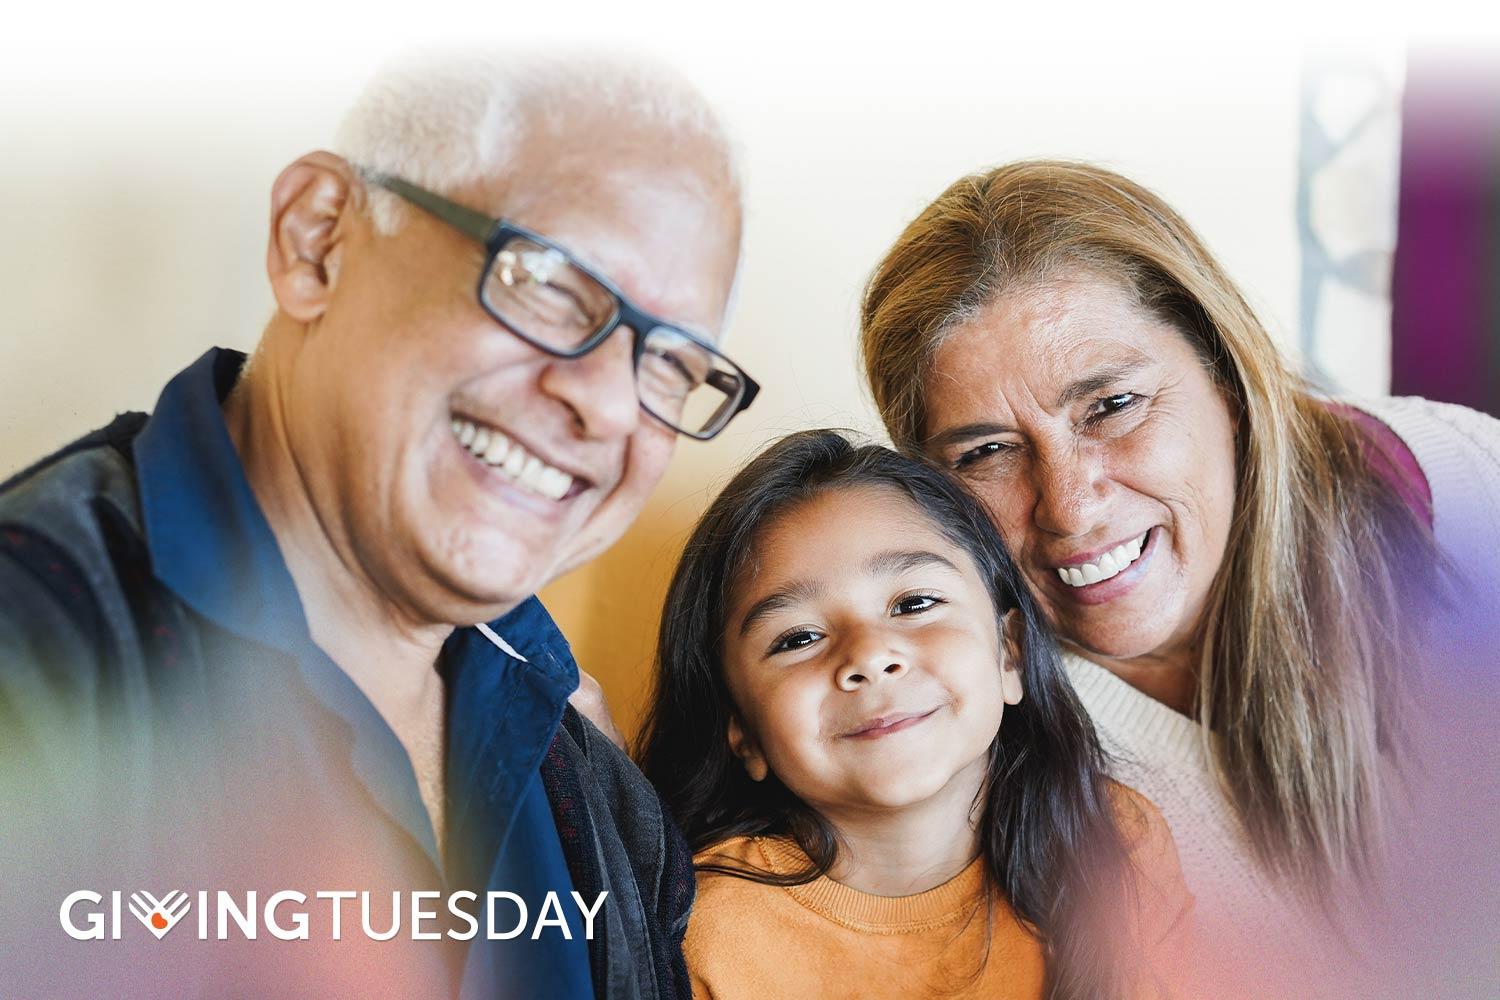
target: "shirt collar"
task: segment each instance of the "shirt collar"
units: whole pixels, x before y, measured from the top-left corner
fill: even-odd
[[[308,629],[296,589],[271,529],[251,489],[225,423],[221,405],[238,380],[247,358],[242,352],[213,348],[168,383],[134,446],[146,540],[155,575],[197,613],[232,632],[290,650],[308,637]]]

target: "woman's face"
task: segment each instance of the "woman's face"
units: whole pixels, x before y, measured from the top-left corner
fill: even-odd
[[[1235,496],[1235,418],[1203,361],[1180,330],[1141,309],[1123,286],[1088,275],[1002,296],[955,329],[940,347],[926,388],[928,452],[954,470],[981,496],[1061,636],[1097,658],[1180,668],[1194,666],[1207,596],[1224,556]]]
[[[772,522],[756,541],[754,569],[737,582],[726,616],[723,657],[725,677],[738,710],[728,733],[731,745],[756,780],[772,772],[799,798],[836,823],[852,815],[950,803],[962,814],[972,804],[985,776],[988,750],[999,728],[1005,704],[1019,702],[1022,692],[1014,658],[1003,654],[992,599],[969,556],[937,531],[912,501],[890,487],[835,489],[801,503]]]

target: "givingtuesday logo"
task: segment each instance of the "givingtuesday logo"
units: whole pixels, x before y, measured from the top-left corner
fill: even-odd
[[[132,893],[129,905],[130,910],[159,940],[178,923],[191,907],[191,898],[182,890],[173,890],[159,900],[149,892],[137,891]]]
[[[346,930],[380,942],[404,933],[412,940],[469,939],[507,940],[525,936],[533,940],[552,933],[571,941],[576,931],[590,941],[608,892],[599,892],[591,903],[578,892],[549,891],[530,901],[513,892],[501,890],[440,892],[436,890],[378,893],[348,889],[305,892],[283,889],[266,895],[253,889],[242,893],[198,890],[196,938],[225,940],[232,936],[254,941],[263,933],[281,940],[307,940],[315,936],[340,941]],[[120,940],[124,907],[159,941],[195,908],[192,894],[176,888],[160,896],[144,890],[105,893],[82,888],[66,895],[58,910],[59,926],[68,936],[81,941]]]

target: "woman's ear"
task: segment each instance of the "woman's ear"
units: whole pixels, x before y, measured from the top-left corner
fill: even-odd
[[[338,251],[343,229],[339,223],[361,190],[353,170],[345,160],[328,152],[315,152],[300,158],[280,173],[272,188],[271,224],[267,256],[268,275],[279,309],[298,322],[308,323],[320,317],[326,309],[337,274]]]
[[[1020,669],[1021,657],[1024,647],[1024,622],[1018,610],[1012,608],[1001,618],[1001,666],[1002,696],[1005,703],[1011,705],[1020,704],[1024,694]]]
[[[731,714],[728,724],[727,736],[730,749],[741,761],[749,777],[754,781],[759,782],[765,780],[769,773],[768,764],[758,745],[745,729],[737,714]]]

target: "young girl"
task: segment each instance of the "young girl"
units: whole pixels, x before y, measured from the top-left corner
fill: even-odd
[[[658,686],[641,742],[641,762],[697,851],[698,893],[684,947],[696,996],[721,998],[982,996],[989,998],[1132,996],[1153,993],[1184,932],[1189,904],[1169,834],[1154,807],[1106,779],[1096,735],[1055,660],[1055,645],[983,509],[941,471],[883,448],[854,445],[837,431],[809,431],[775,443],[735,477],[698,524],[675,575],[660,632]]]

